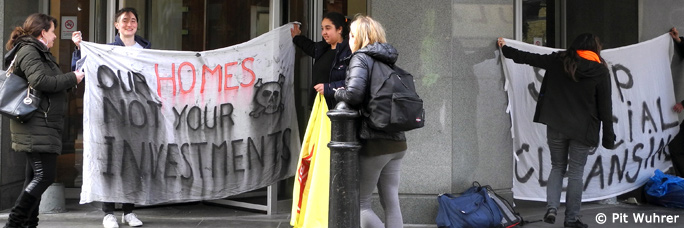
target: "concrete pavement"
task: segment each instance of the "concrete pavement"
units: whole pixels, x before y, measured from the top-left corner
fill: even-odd
[[[136,208],[135,212],[144,223],[144,227],[223,227],[246,228],[289,228],[289,213],[282,212],[271,216],[266,215],[262,212],[206,203],[192,203]],[[583,221],[591,227],[611,228],[648,227],[684,227],[684,210],[667,208],[652,205],[610,204],[584,203],[581,213]],[[40,214],[41,221],[39,227],[52,228],[100,228],[103,215],[98,204],[78,204],[76,200],[66,200],[67,212],[55,214]],[[545,211],[543,202],[516,201],[517,209],[527,221],[536,221],[541,219]],[[559,211],[556,224],[548,224],[541,222],[526,224],[524,228],[562,227],[564,209],[562,207]],[[429,227],[436,228],[435,224],[405,224],[407,228],[425,228]],[[648,218],[664,218],[659,221],[649,220],[636,221],[634,215],[644,215]],[[605,214],[607,221],[603,224],[599,224],[596,219],[600,212]],[[8,210],[0,212],[0,219],[4,224],[8,215]],[[121,211],[116,211],[116,214],[120,220]],[[128,227],[127,225],[119,224],[123,228]],[[668,215],[671,220],[667,221]]]
[[[646,204],[634,205],[621,202],[613,204],[600,204],[593,201],[588,203],[583,203],[581,211],[582,221],[592,227],[605,228],[660,227],[684,227],[684,209],[667,208],[659,206]],[[559,209],[555,224],[548,224],[540,221],[546,211],[544,202],[516,201],[517,210],[521,213],[525,220],[535,222],[533,223],[524,225],[525,228],[531,227],[538,228],[563,227],[564,211],[564,206]]]
[[[197,202],[198,203],[189,203],[137,208],[134,211],[143,222],[143,227],[213,227],[258,228],[289,228],[289,214],[280,214],[269,216],[264,213],[255,211],[251,211],[243,209]],[[50,228],[102,228],[102,222],[103,214],[99,203],[87,204],[80,204],[75,200],[67,200],[66,207],[68,212],[52,214],[40,214],[40,220],[39,227]],[[9,210],[5,210],[0,213],[0,220],[4,223],[7,219]],[[120,223],[122,211],[118,210],[114,212],[118,218],[121,228],[129,227],[128,225]]]

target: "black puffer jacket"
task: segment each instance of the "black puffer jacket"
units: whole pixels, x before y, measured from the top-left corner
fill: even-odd
[[[370,77],[382,77],[381,72],[373,69],[374,61],[380,61],[390,65],[394,65],[398,56],[397,50],[389,44],[385,43],[373,43],[354,52],[350,58],[345,85],[347,86],[343,89],[338,89],[335,94],[336,101],[343,101],[355,108],[361,109],[362,113],[364,112],[369,100],[370,82]],[[395,141],[406,141],[404,132],[387,132],[371,129],[363,120],[360,129],[360,137],[363,139],[385,139]]]
[[[5,57],[5,66],[9,66],[10,62],[16,57],[13,74],[26,78],[30,86],[42,93],[40,106],[41,110],[37,111],[30,120],[23,123],[14,120],[10,120],[10,127],[12,143],[12,149],[18,152],[36,152],[61,154],[62,148],[62,134],[64,126],[64,118],[67,105],[67,89],[74,87],[78,83],[75,74],[71,72],[65,74],[61,72],[58,64],[46,46],[36,39],[30,36],[25,36],[17,39],[14,47]]]
[[[575,75],[578,81],[575,81],[565,73],[563,61],[558,52],[546,55],[524,52],[508,46],[503,46],[502,51],[505,57],[512,59],[517,63],[522,63],[541,68],[546,70],[539,93],[533,121],[544,124],[586,145],[596,147],[599,143],[599,132],[602,124],[603,128],[603,140],[602,145],[607,149],[612,149],[616,146],[612,118],[611,82],[608,68],[604,64],[580,58],[577,62],[577,67]]]

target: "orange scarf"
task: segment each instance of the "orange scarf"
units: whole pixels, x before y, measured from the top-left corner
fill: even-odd
[[[576,50],[577,54],[581,57],[588,60],[593,61],[600,63],[601,63],[600,59],[596,53],[592,51],[586,50]]]

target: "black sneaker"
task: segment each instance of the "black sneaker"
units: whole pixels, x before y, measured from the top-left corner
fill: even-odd
[[[583,223],[578,219],[576,221],[572,222],[565,221],[564,223],[564,227],[567,228],[588,228],[588,225]]]
[[[548,208],[546,213],[544,216],[544,217],[543,221],[550,224],[554,224],[555,222],[556,217],[557,213],[557,209],[553,208]]]

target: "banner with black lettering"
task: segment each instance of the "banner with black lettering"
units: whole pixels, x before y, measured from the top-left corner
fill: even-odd
[[[153,204],[218,199],[264,187],[282,179],[293,176],[300,147],[298,128],[295,110],[293,85],[294,49],[288,24],[244,43],[220,49],[200,52],[151,50],[83,42],[81,46],[86,76],[83,117],[84,130],[83,179],[81,203],[96,201],[133,203],[146,205]]]
[[[665,147],[678,132],[678,116],[671,108],[676,104],[670,65],[674,50],[672,39],[666,34],[654,39],[633,45],[613,49],[603,50],[601,54],[608,66],[612,83],[613,117],[617,149],[608,150],[600,146],[589,155],[584,172],[583,201],[595,201],[619,195],[641,187],[653,174],[656,169],[665,170],[671,166],[670,157]],[[545,70],[515,63],[510,59],[504,59],[503,64],[509,102],[508,109],[511,118],[514,156],[513,185],[514,197],[518,199],[541,201],[546,201],[546,187],[551,165],[547,143],[545,125],[533,122],[537,96]],[[532,45],[507,39],[506,44],[518,49],[533,53],[546,54],[560,50]],[[565,201],[565,191],[560,200]],[[567,186],[567,177],[563,186]]]

